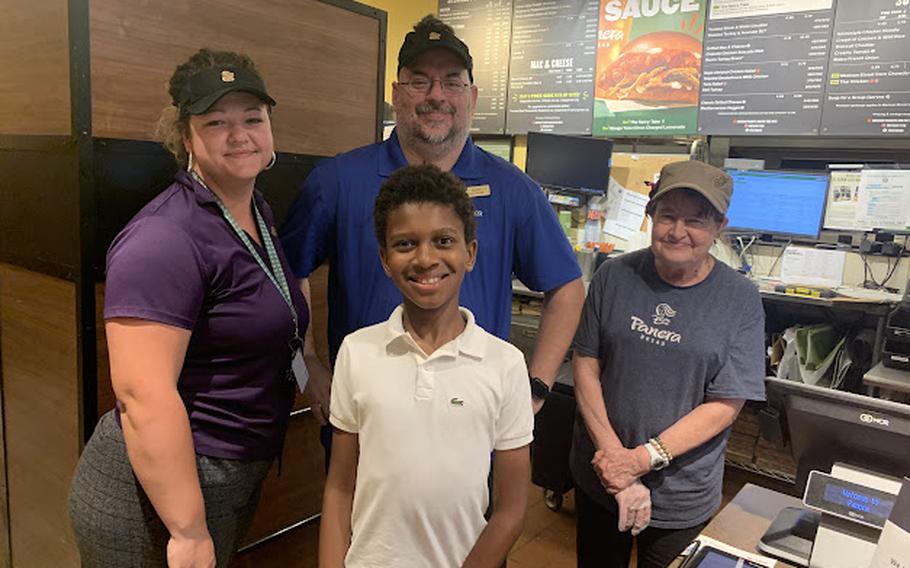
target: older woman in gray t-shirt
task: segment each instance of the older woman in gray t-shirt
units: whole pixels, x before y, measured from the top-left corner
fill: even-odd
[[[606,261],[593,278],[574,344],[574,375],[580,418],[576,422],[570,463],[576,484],[578,567],[627,567],[634,535],[638,535],[638,566],[665,567],[699,532],[720,505],[725,447],[731,425],[746,400],[764,400],[764,316],[759,294],[754,284],[710,256],[709,249],[727,223],[725,216],[732,191],[732,180],[726,173],[699,161],[671,163],[662,170],[659,184],[652,192],[647,211],[653,221],[651,248]]]

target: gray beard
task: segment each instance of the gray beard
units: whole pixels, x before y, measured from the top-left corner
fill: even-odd
[[[429,158],[443,156],[453,151],[455,148],[463,146],[467,138],[467,130],[454,127],[447,133],[443,135],[432,136],[427,134],[419,126],[409,130],[405,134],[406,142],[408,145],[419,149],[419,153]]]

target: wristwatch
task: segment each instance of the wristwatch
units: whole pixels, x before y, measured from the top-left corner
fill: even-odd
[[[652,471],[663,469],[669,465],[670,461],[656,446],[650,441],[643,444],[649,455],[650,461],[650,467]]]
[[[530,383],[531,393],[533,397],[539,400],[546,400],[551,391],[547,383],[538,377],[530,377]]]

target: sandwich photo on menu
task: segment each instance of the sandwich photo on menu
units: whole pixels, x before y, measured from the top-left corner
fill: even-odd
[[[652,32],[639,37],[625,46],[617,59],[598,73],[597,87],[605,100],[632,100],[673,104],[692,105],[697,104],[699,95],[699,80],[702,52],[702,43],[691,35],[678,32]]]
[[[594,123],[593,134],[602,136],[683,135],[695,133],[700,87],[704,25],[707,0],[601,0],[599,17],[595,80]]]

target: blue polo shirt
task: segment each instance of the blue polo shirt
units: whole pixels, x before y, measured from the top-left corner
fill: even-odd
[[[386,141],[356,149],[320,163],[307,178],[290,211],[281,233],[282,243],[293,271],[299,279],[306,277],[327,260],[330,264],[328,291],[329,313],[328,332],[330,355],[333,362],[342,341],[346,335],[361,328],[384,321],[404,299],[381,268],[372,215],[374,202],[380,187],[393,172],[407,165],[395,131]],[[469,137],[452,171],[469,187],[482,186],[473,192],[479,252],[475,269],[467,274],[461,289],[460,303],[472,311],[480,327],[501,338],[508,339],[511,320],[512,273],[533,291],[549,291],[580,277],[580,271],[571,248],[552,208],[538,185],[515,166],[477,147]]]

